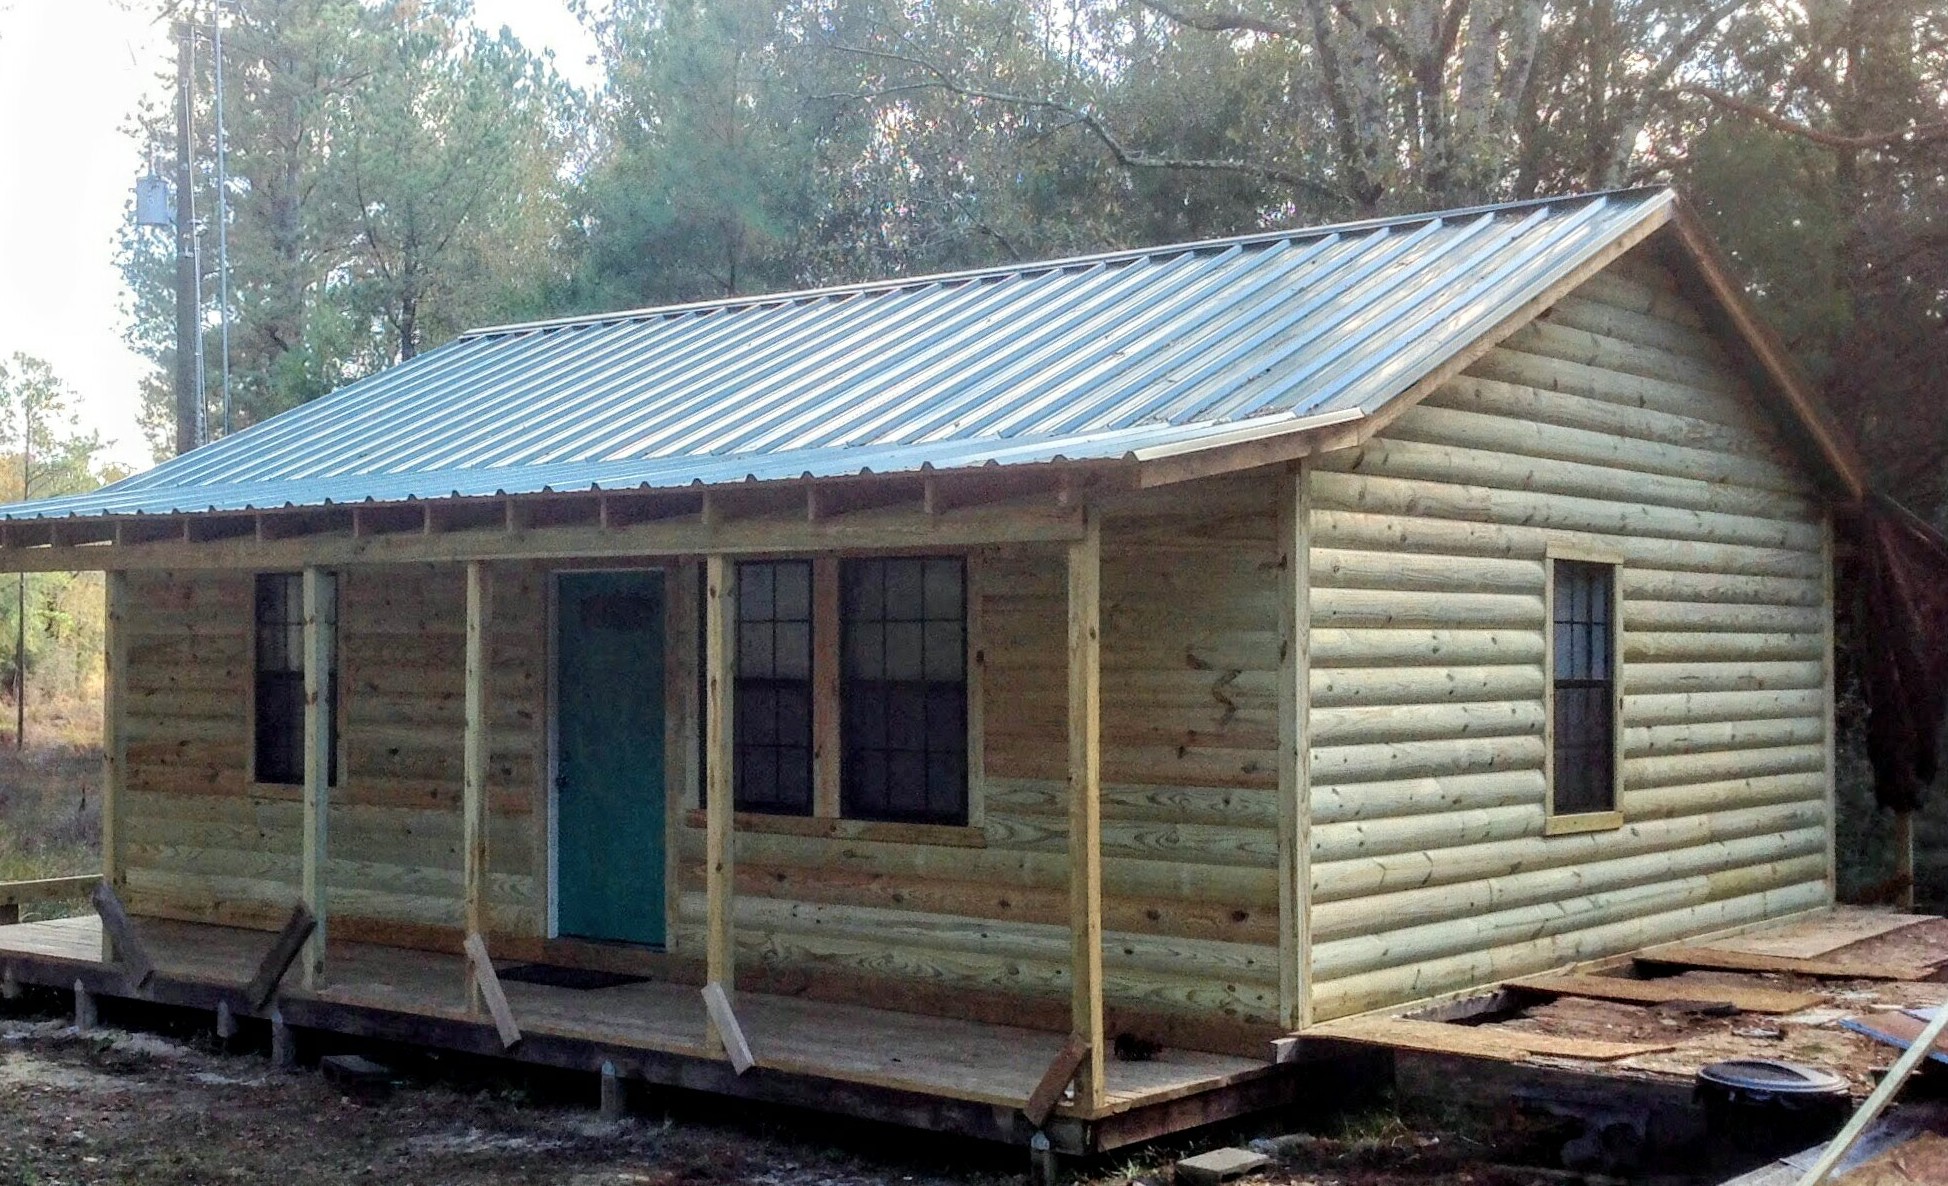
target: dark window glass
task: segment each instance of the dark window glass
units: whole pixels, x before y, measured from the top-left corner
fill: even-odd
[[[1554,809],[1559,815],[1615,810],[1614,656],[1612,615],[1614,567],[1606,564],[1559,560],[1554,563]]]
[[[812,811],[812,564],[806,561],[740,562],[737,573],[737,678],[734,698],[735,810],[775,814],[810,815]]]
[[[254,623],[256,634],[255,684],[255,778],[260,783],[293,785],[302,784],[304,776],[304,733],[303,580],[300,573],[258,574],[255,587]],[[336,632],[336,579],[327,575],[325,624],[330,640],[326,697],[327,746],[330,756],[328,782],[337,783],[336,703],[338,687]]]
[[[965,567],[960,557],[847,560],[842,569],[843,669],[842,720],[843,746],[842,807],[847,818],[961,824],[967,820]]]

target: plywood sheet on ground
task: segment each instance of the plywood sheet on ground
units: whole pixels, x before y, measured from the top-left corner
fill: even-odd
[[[1938,920],[1931,916],[1868,910],[1842,907],[1830,914],[1777,928],[1769,928],[1717,941],[1709,945],[1714,949],[1793,959],[1814,959],[1855,943],[1904,928]]]
[[[1609,1062],[1672,1048],[1669,1043],[1604,1041],[1485,1025],[1471,1025],[1400,1018],[1364,1018],[1328,1023],[1308,1032],[1317,1036],[1407,1050],[1515,1061],[1537,1056],[1600,1062]]]
[[[1644,980],[1610,976],[1580,975],[1536,976],[1509,982],[1507,987],[1549,996],[1567,996],[1655,1005],[1685,1002],[1728,1004],[1744,1013],[1785,1014],[1798,1012],[1818,1006],[1823,999],[1815,994],[1790,992],[1754,985],[1718,985],[1706,986],[1676,978]]]

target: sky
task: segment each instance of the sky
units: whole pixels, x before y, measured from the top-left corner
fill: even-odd
[[[83,424],[111,442],[107,459],[141,468],[152,461],[137,424],[138,385],[149,366],[124,345],[125,295],[114,255],[134,184],[145,165],[129,127],[143,97],[168,98],[174,55],[157,0],[0,0],[0,358],[23,352],[43,358],[75,393]],[[490,30],[506,25],[527,45],[554,53],[557,67],[570,81],[588,87],[599,75],[587,62],[594,46],[561,0],[475,0],[476,21]]]

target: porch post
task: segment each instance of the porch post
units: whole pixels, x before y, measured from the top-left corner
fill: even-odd
[[[491,618],[491,574],[484,561],[470,561],[466,568],[466,601],[463,774],[464,929],[466,936],[485,936],[489,929],[487,895],[489,844],[487,779],[489,744],[487,713],[489,667],[488,640]],[[467,975],[469,1009],[477,1009],[480,1003],[478,978]]]
[[[326,950],[327,910],[323,865],[326,858],[330,767],[329,689],[331,644],[329,617],[333,617],[327,574],[316,567],[306,567],[302,573],[304,701],[304,763],[301,898],[316,923],[303,952],[303,984],[307,989],[316,987],[323,977]]]
[[[1095,507],[1086,507],[1083,538],[1069,545],[1067,564],[1068,630],[1068,777],[1070,806],[1069,847],[1072,945],[1072,1030],[1087,1046],[1087,1056],[1078,1072],[1077,1103],[1094,1113],[1105,1104],[1104,1012],[1101,981],[1103,940],[1100,835],[1100,519]]]
[[[734,993],[735,981],[732,903],[733,877],[733,709],[735,577],[733,562],[723,554],[712,554],[706,561],[705,668],[707,675],[704,740],[708,781],[704,794],[707,824],[706,877],[707,911],[706,980]],[[710,1027],[711,1040],[721,1047],[724,1039],[713,1020]]]
[[[101,805],[103,881],[119,892],[123,881],[123,815],[126,799],[128,656],[129,652],[126,616],[128,607],[127,573],[116,569],[105,572],[104,671],[103,801]]]

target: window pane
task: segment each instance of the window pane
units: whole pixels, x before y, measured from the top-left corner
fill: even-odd
[[[923,632],[922,623],[894,621],[885,624],[885,677],[894,680],[918,680],[925,674],[922,661]]]
[[[781,620],[800,620],[809,622],[811,615],[811,564],[804,562],[790,562],[773,565],[774,579],[775,617]]]
[[[811,675],[811,626],[809,622],[781,622],[775,628],[773,638],[774,675],[782,679],[809,680]]]
[[[1556,658],[1554,674],[1554,806],[1558,814],[1615,810],[1614,759],[1614,688],[1615,668],[1611,630],[1615,569],[1613,565],[1559,560],[1552,561],[1557,593],[1552,625]]]
[[[958,621],[930,621],[924,625],[924,676],[930,680],[959,680],[963,675],[965,647],[964,628]]]
[[[773,662],[772,645],[772,625],[767,621],[748,621],[740,622],[739,632],[738,670],[741,678],[772,678],[776,673]]]
[[[870,561],[848,562],[844,567],[845,614],[850,620],[881,620],[884,616],[882,590],[883,572],[881,563]]]
[[[740,618],[745,621],[767,620],[773,617],[774,585],[773,565],[766,563],[740,563],[737,570],[738,606]]]
[[[923,562],[915,559],[886,560],[885,593],[886,616],[888,620],[919,621],[923,616]]]
[[[959,559],[936,558],[925,561],[924,584],[924,612],[927,619],[960,619],[963,615],[962,603],[963,589],[963,564]]]

